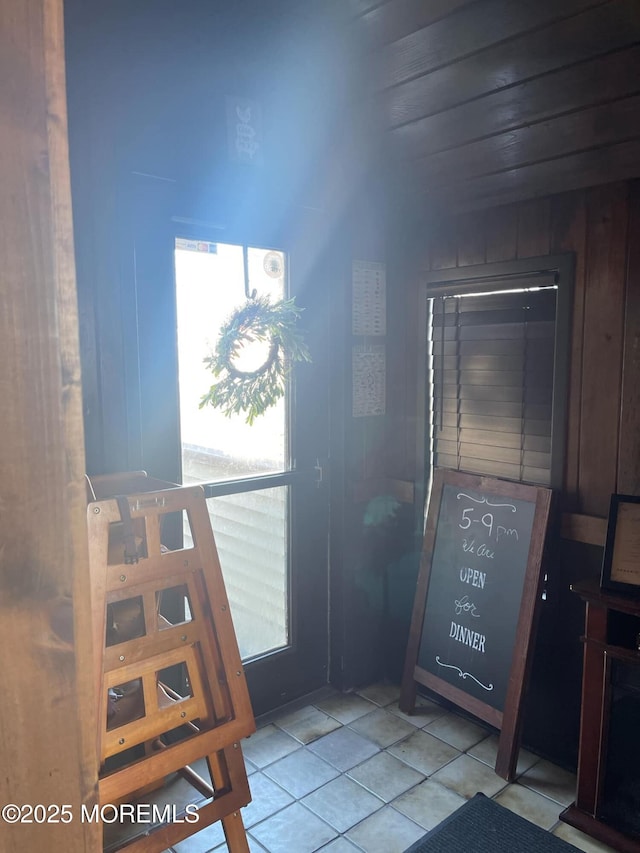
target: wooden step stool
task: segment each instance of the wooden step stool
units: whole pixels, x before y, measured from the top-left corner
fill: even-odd
[[[215,821],[221,819],[230,853],[249,853],[239,809],[251,801],[240,741],[256,729],[203,490],[200,486],[179,487],[147,477],[143,471],[92,478],[88,518],[89,549],[99,725],[98,745],[100,758],[99,798],[101,805],[129,801],[161,786],[168,774],[181,773],[210,802],[199,809],[198,823],[166,823],[112,848],[134,853],[158,853]],[[194,545],[170,551],[161,544],[163,525],[181,526],[186,514]],[[212,784],[195,774],[188,766],[200,758],[206,758]]]

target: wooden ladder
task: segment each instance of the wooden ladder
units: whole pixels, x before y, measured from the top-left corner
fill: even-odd
[[[134,802],[163,784],[166,777],[179,772],[208,802],[198,808],[198,821],[161,823],[108,848],[132,853],[157,853],[220,819],[230,853],[249,853],[240,808],[251,800],[240,741],[256,729],[203,490],[200,486],[177,487],[137,472],[92,478],[88,512],[89,558],[91,579],[97,701],[99,710],[98,748],[100,757],[99,800],[101,805]],[[178,550],[169,550],[161,544],[163,527],[181,528],[186,518],[193,542]],[[211,781],[204,780],[189,765],[205,757]]]

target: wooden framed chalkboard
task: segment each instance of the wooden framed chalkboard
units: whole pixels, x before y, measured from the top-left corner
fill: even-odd
[[[400,706],[407,714],[414,711],[417,684],[423,685],[501,731],[495,772],[509,780],[514,777],[520,738],[522,698],[532,659],[532,640],[541,592],[541,565],[552,494],[548,489],[436,468],[430,501],[403,678]]]

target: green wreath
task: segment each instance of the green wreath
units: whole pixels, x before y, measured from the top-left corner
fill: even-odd
[[[203,361],[217,379],[200,401],[200,409],[209,404],[220,409],[229,417],[242,411],[247,413],[246,423],[253,424],[254,420],[277,402],[285,393],[286,381],[291,363],[298,361],[310,361],[310,353],[296,325],[302,310],[290,299],[271,303],[267,296],[249,299],[242,307],[235,310],[220,328],[219,339],[214,351]],[[269,351],[265,362],[258,368],[252,371],[244,371],[237,368],[234,363],[244,345],[253,342],[269,342]]]

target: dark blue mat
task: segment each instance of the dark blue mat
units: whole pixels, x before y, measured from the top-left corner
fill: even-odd
[[[478,793],[407,850],[406,853],[488,853],[576,853],[577,848],[508,810],[482,794]]]

